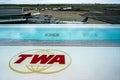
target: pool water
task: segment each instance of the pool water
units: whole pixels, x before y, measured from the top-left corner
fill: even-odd
[[[77,27],[73,28],[72,26],[72,28],[64,27],[62,26],[61,28],[56,26],[56,28],[52,28],[48,27],[45,28],[44,26],[40,27],[31,27],[33,28],[26,27],[28,28],[24,27],[17,27],[17,26],[12,28],[8,27],[10,26],[9,24],[7,28],[3,26],[4,27],[0,27],[0,39],[9,39],[10,41],[10,39],[14,40],[12,39],[21,40],[118,40],[119,42],[120,38],[120,28],[118,26],[120,25],[115,25],[113,26],[112,24],[112,27],[107,25],[107,27],[104,27],[105,25],[98,28],[97,29],[97,25],[92,25],[93,27],[86,27],[88,28],[81,27]],[[24,26],[26,26],[25,24]],[[96,26],[96,29],[95,27]]]

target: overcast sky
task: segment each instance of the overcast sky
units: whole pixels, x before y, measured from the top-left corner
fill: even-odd
[[[110,4],[113,3],[120,4],[120,0],[0,0],[0,4],[67,4],[65,3],[70,4],[74,4],[87,3],[106,3]]]

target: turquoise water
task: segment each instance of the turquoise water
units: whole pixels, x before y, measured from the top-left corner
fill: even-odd
[[[112,28],[108,28],[110,27],[107,25],[108,27],[105,27],[101,26],[101,28],[96,28],[94,27],[95,25],[93,27],[89,27],[85,28],[83,27],[67,28],[69,27],[65,28],[67,27],[63,28],[64,27],[60,28],[61,27],[55,28],[45,28],[41,27],[43,28],[38,27],[28,28],[29,27],[25,28],[24,27],[20,28],[21,27],[17,28],[18,27],[11,28],[7,27],[9,28],[0,28],[0,39],[7,39],[11,40],[9,39],[25,40],[116,40],[120,41],[120,28],[118,27],[115,26],[117,25],[112,26]],[[118,24],[117,26],[119,26]]]

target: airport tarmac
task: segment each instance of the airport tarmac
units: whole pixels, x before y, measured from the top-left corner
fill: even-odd
[[[54,18],[55,16],[58,20],[63,21],[82,21],[84,18],[85,17],[80,15],[84,14],[89,12],[87,11],[59,11],[45,10],[47,11],[42,11],[39,13],[44,14],[50,14],[54,15]],[[101,21],[89,18],[88,23],[89,24],[108,24],[108,23]]]
[[[86,17],[80,15],[83,15],[89,12],[87,11],[59,11],[47,10],[41,11],[39,12],[34,10],[30,10],[25,12],[26,13],[32,13],[32,14],[36,13],[40,13],[42,15],[48,15],[49,14],[54,16],[57,20],[62,21],[81,21]],[[109,24],[109,23],[101,21],[95,19],[89,18],[88,23],[89,24]]]

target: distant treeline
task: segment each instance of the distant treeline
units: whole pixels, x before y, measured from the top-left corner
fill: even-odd
[[[94,9],[101,8],[116,8],[120,9],[120,4],[0,4],[0,8],[47,8],[45,7],[49,8],[62,7],[60,8],[67,7],[80,8],[96,8]]]

